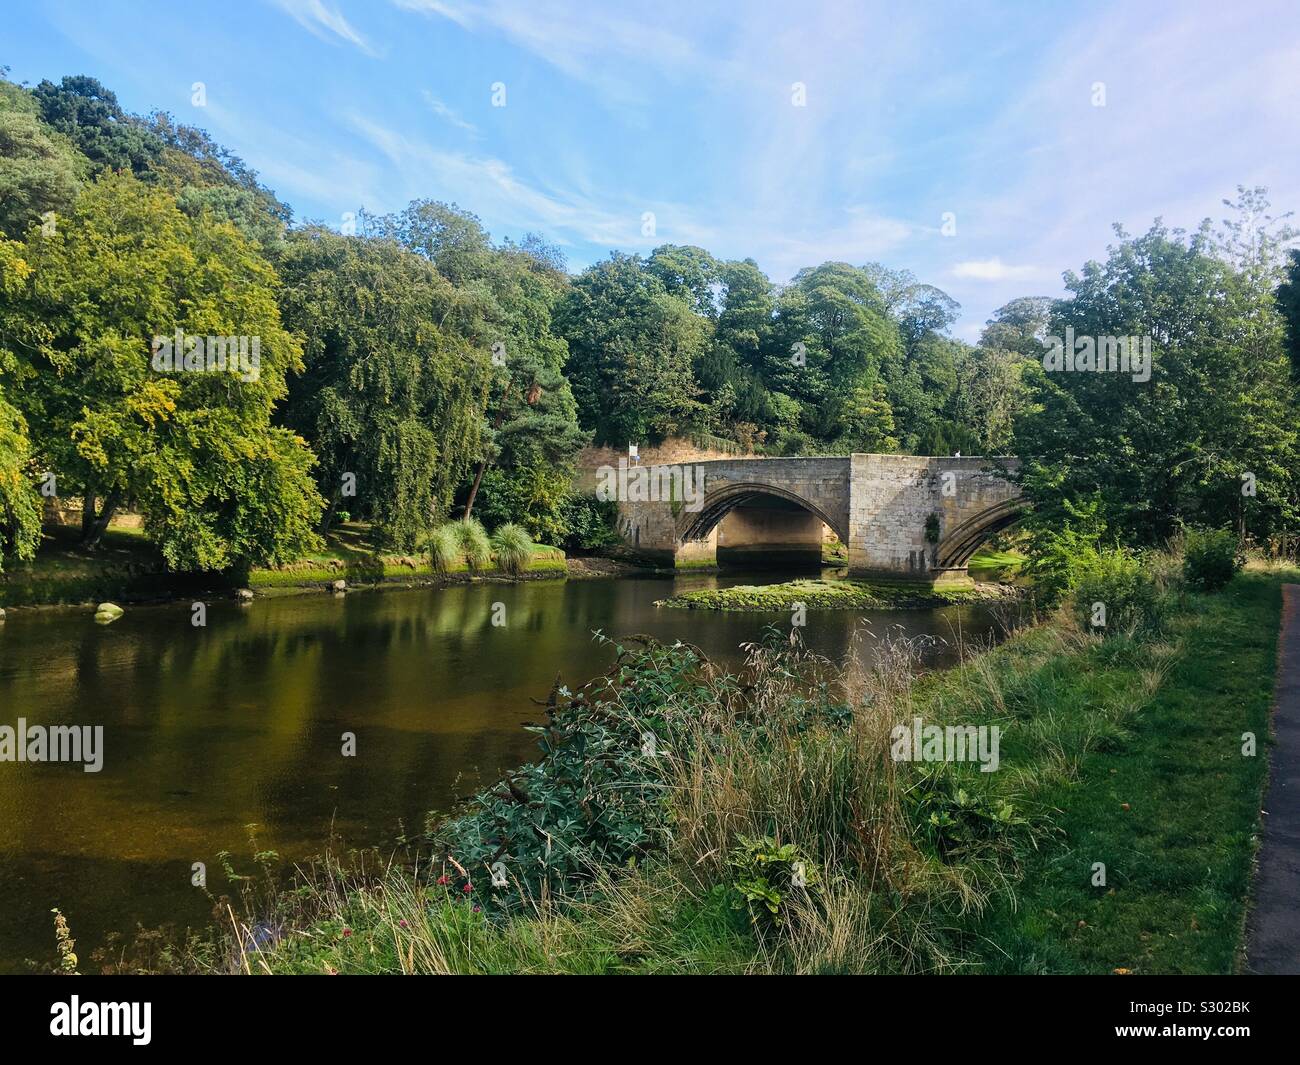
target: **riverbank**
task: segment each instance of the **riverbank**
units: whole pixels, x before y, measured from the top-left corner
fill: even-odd
[[[102,544],[93,552],[80,548],[78,531],[67,527],[46,530],[41,550],[33,562],[14,562],[0,577],[0,608],[82,605],[106,601],[130,604],[206,596],[231,597],[238,583],[224,574],[169,573],[160,556],[138,528],[112,527],[105,533]],[[289,594],[318,592],[341,579],[350,587],[435,586],[482,576],[513,580],[564,577],[568,572],[563,550],[535,544],[529,569],[516,576],[507,575],[493,564],[473,573],[462,560],[443,571],[436,570],[425,555],[401,555],[376,552],[366,543],[367,528],[359,524],[347,524],[330,533],[323,551],[277,568],[254,568],[246,585],[258,594]]]
[[[1237,971],[1258,825],[1282,583],[1297,574],[1251,569],[1218,595],[1177,594],[1155,636],[1087,636],[1060,615],[944,672],[909,680],[913,651],[899,643],[868,672],[852,675],[776,644],[755,654],[739,683],[718,676],[687,647],[624,648],[618,669],[574,698],[557,690],[542,729],[545,756],[482,794],[459,818],[431,829],[434,861],[372,875],[325,863],[291,896],[281,896],[244,942],[207,956],[207,968],[254,972],[986,972],[1189,973]],[[891,723],[925,723],[1001,730],[996,772],[970,762],[899,762]],[[1246,731],[1259,738],[1255,755],[1242,754]]]
[[[917,609],[1019,598],[1021,592],[1013,586],[994,583],[975,583],[970,586],[942,587],[903,582],[866,581],[847,579],[803,579],[768,585],[739,585],[721,589],[694,590],[662,600],[657,604],[663,607],[698,610],[787,612],[800,603],[809,610]]]

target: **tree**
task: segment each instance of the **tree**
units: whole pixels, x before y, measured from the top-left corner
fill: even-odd
[[[1286,279],[1279,287],[1276,295],[1277,305],[1285,326],[1287,350],[1290,358],[1293,378],[1300,380],[1300,250],[1291,250],[1289,258],[1289,263],[1286,272]]]
[[[828,442],[833,450],[870,444],[873,450],[893,450],[898,446],[892,404],[881,373],[887,361],[902,358],[898,328],[890,318],[884,299],[867,271],[844,263],[829,262],[815,268],[801,270],[778,298],[776,314],[764,359],[763,380],[769,390],[794,398],[801,405],[801,429],[813,438]],[[872,412],[868,423],[863,422],[864,413]]]
[[[692,368],[708,336],[707,322],[678,297],[671,295],[658,277],[646,270],[641,258],[617,253],[578,276],[556,310],[556,327],[569,343],[569,376],[578,405],[581,426],[594,432],[596,443],[617,445],[657,440],[688,428],[701,410]]]
[[[327,530],[340,506],[373,520],[379,541],[409,550],[445,512],[478,447],[490,375],[488,354],[444,327],[457,305],[457,293],[427,260],[382,237],[342,237],[318,226],[291,233],[278,265],[285,283],[280,299],[286,324],[305,337],[305,373],[292,382],[284,421],[312,441],[319,457],[319,485],[329,501],[321,526]]]
[[[567,288],[567,279],[556,264],[564,262],[559,252],[534,237],[518,247],[508,242],[495,248],[478,219],[457,207],[432,201],[415,201],[400,215],[368,220],[374,231],[390,234],[426,259],[455,286],[457,302],[448,324],[471,344],[492,351],[494,373],[473,476],[465,496],[464,517],[471,517],[487,470],[496,464],[506,472],[490,481],[488,489],[523,506],[508,518],[526,526],[531,535],[554,542],[563,532],[560,516],[576,453],[589,439],[578,427],[576,403],[564,370],[569,349],[551,324],[555,306]]]
[[[1016,433],[1016,451],[1027,460],[1020,476],[1036,506],[1050,511],[1066,499],[1097,499],[1100,519],[1114,534],[1133,544],[1157,544],[1183,524],[1238,524],[1241,531],[1261,534],[1294,520],[1297,462],[1296,404],[1283,346],[1281,321],[1271,296],[1275,279],[1240,260],[1227,258],[1207,223],[1190,236],[1157,223],[1143,237],[1131,238],[1117,227],[1118,243],[1110,248],[1106,263],[1088,263],[1081,275],[1065,275],[1071,297],[1054,305],[1050,329],[1059,339],[1069,326],[1077,337],[1150,337],[1153,367],[1149,382],[1118,372],[1046,372],[1041,363],[1025,363],[1033,404]],[[1256,495],[1242,492],[1248,483]]]
[[[34,557],[40,536],[41,522],[40,497],[30,475],[30,446],[25,419],[0,393],[0,573],[7,557],[28,560]]]
[[[139,176],[146,174],[165,146],[161,139],[121,108],[114,93],[103,86],[97,79],[84,75],[64,76],[58,86],[45,79],[31,92],[40,107],[43,123],[64,136],[98,169],[131,170]]]
[[[93,547],[118,507],[134,499],[143,511],[146,531],[173,570],[220,570],[287,561],[316,544],[310,529],[322,504],[308,474],[314,458],[301,439],[270,424],[271,409],[285,394],[285,375],[301,366],[299,343],[282,327],[275,299],[277,275],[232,225],[185,217],[170,194],[125,174],[104,176],[86,189],[53,236],[34,229],[25,243],[4,245],[5,296],[0,308],[0,351],[8,354],[6,377],[21,383],[13,392],[33,433],[33,451],[46,468],[57,471],[60,491],[81,491],[86,504],[85,541]],[[184,338],[177,366],[160,358],[179,329]],[[238,338],[228,350],[224,338]]]
[[[685,301],[695,313],[711,320],[718,315],[718,290],[721,282],[720,265],[714,257],[702,248],[692,246],[664,245],[655,249],[645,263],[645,269],[660,280],[668,293]]]
[[[75,198],[89,171],[88,163],[65,138],[44,126],[38,119],[36,102],[20,87],[0,78],[0,235],[18,239],[47,212],[65,212]]]

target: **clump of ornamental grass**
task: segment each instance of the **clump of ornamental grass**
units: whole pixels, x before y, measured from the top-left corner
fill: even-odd
[[[429,537],[428,548],[431,564],[439,573],[448,573],[460,559],[460,544],[456,529],[450,524],[445,524],[434,529]]]
[[[471,518],[455,523],[454,527],[458,538],[460,553],[472,571],[482,570],[490,564],[492,552],[491,542],[483,526],[477,519]]]
[[[509,575],[517,576],[529,568],[532,558],[533,545],[526,531],[519,524],[507,523],[500,526],[492,535],[492,549],[500,569]]]

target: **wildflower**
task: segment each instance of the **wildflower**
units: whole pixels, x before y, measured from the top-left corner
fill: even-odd
[[[399,926],[404,929],[408,927],[408,922],[404,919],[399,919]]]
[[[445,886],[449,883],[450,879],[448,875],[444,874],[438,878],[437,883],[438,885]]]
[[[345,927],[342,931],[342,935],[346,938],[352,936],[352,929]]]
[[[467,882],[462,889],[465,894],[469,894],[472,890],[471,884]]]

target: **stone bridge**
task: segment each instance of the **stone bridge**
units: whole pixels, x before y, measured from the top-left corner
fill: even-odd
[[[734,458],[668,466],[631,467],[620,487],[620,525],[627,547],[638,554],[685,568],[710,566],[720,561],[743,565],[819,564],[825,525],[847,546],[849,570],[854,575],[948,583],[965,579],[968,560],[984,541],[1019,518],[1020,490],[1000,472],[1017,468],[1019,460],[972,457],[932,457],[889,454],[854,454],[845,457]]]

